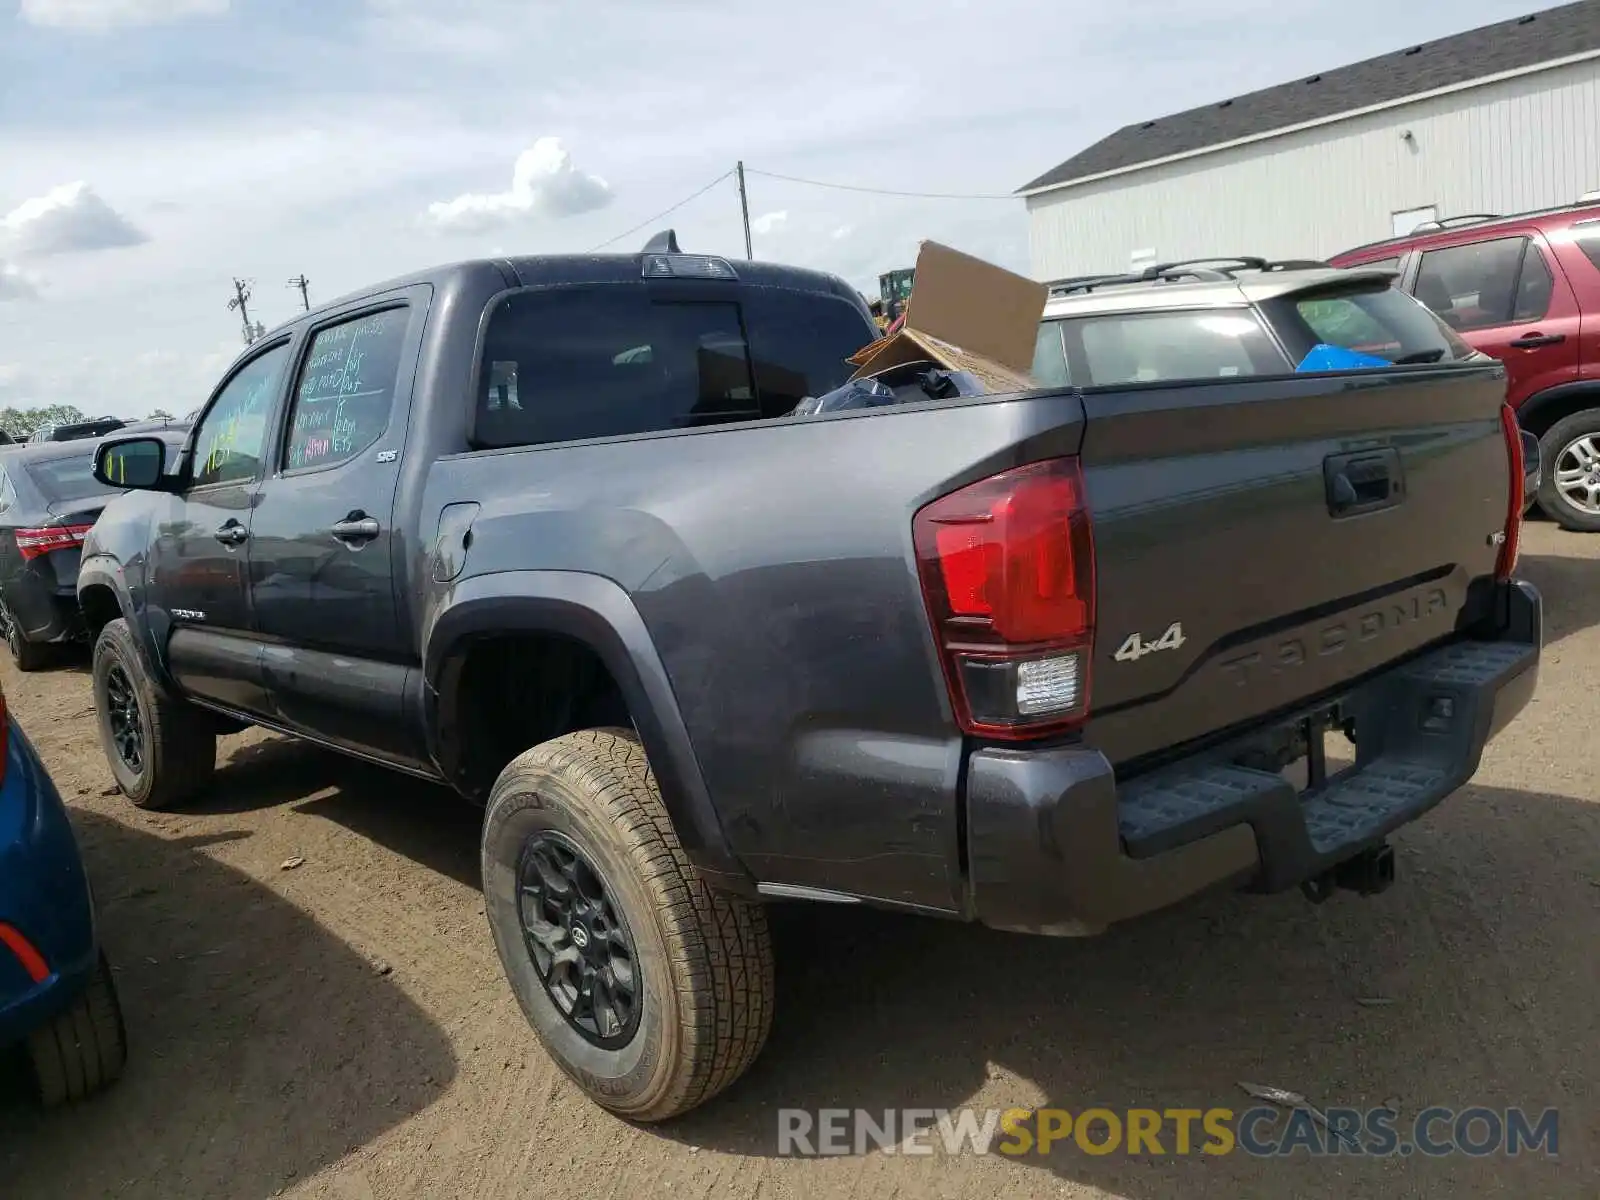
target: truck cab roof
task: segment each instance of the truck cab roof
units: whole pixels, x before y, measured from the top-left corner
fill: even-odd
[[[267,337],[308,324],[359,302],[418,285],[431,286],[443,301],[466,289],[480,288],[485,277],[496,279],[503,290],[541,286],[636,283],[647,279],[671,282],[675,277],[697,283],[769,287],[834,295],[858,307],[871,319],[861,294],[840,277],[821,271],[753,260],[732,260],[718,256],[649,249],[633,254],[560,254],[495,257],[464,260],[423,269],[342,295],[271,330]],[[647,261],[663,259],[720,263],[718,275],[646,274]]]

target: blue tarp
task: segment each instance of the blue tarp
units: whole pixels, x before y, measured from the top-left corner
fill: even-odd
[[[1326,343],[1319,343],[1313,347],[1296,367],[1297,372],[1310,372],[1345,370],[1392,366],[1389,360]]]

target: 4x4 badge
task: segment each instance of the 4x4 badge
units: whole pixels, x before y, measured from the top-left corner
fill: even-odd
[[[1180,622],[1173,622],[1157,640],[1145,641],[1138,632],[1130,634],[1114,654],[1114,660],[1121,662],[1137,661],[1154,652],[1179,649],[1186,642]]]

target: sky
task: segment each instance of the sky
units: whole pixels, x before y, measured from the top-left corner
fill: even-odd
[[[250,317],[273,327],[300,308],[290,278],[306,275],[313,304],[431,264],[485,255],[640,249],[651,231],[672,226],[686,250],[743,256],[736,184],[727,177],[661,221],[650,219],[746,162],[755,256],[835,271],[872,296],[879,272],[913,264],[918,242],[929,237],[1026,273],[1026,214],[1015,189],[1117,128],[1534,10],[1539,0],[1122,0],[879,0],[99,0],[0,0],[0,407],[71,403],[92,416],[195,409],[244,345],[232,280],[251,279]],[[775,174],[872,189],[1001,197],[934,200],[819,187],[772,178]]]

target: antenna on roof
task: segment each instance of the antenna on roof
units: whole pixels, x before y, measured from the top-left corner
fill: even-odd
[[[657,233],[648,240],[642,252],[648,254],[676,254],[681,252],[674,230],[669,229]]]

